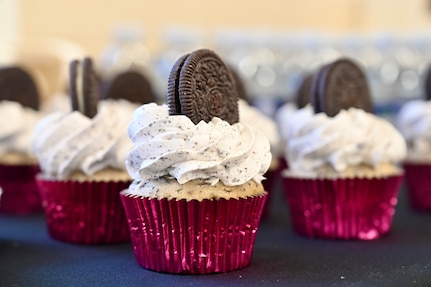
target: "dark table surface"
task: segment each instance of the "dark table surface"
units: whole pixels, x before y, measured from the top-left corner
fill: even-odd
[[[409,207],[404,188],[401,193],[391,233],[385,237],[372,241],[360,241],[314,240],[296,235],[291,229],[287,210],[281,195],[276,192],[271,199],[271,215],[260,224],[251,264],[246,268],[228,273],[205,275],[175,275],[158,273],[143,269],[136,263],[130,243],[104,246],[87,246],[64,243],[51,239],[47,233],[43,214],[23,217],[0,215],[0,286],[185,286],[371,286],[431,286],[431,214],[415,212]]]

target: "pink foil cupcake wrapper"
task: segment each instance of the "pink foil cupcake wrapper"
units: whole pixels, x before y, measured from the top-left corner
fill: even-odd
[[[405,163],[404,166],[407,188],[407,192],[410,203],[412,207],[418,210],[431,212],[431,164],[419,164]]]
[[[143,267],[155,271],[169,273],[202,274],[220,272],[225,272],[242,268],[250,264],[257,231],[262,211],[267,195],[244,199],[189,201],[183,200],[151,199],[131,196],[123,192],[121,196],[128,219],[136,261]]]
[[[395,210],[399,188],[404,176],[401,175],[378,179],[355,178],[351,179],[305,179],[289,177],[283,178],[285,196],[289,208],[293,229],[299,234],[313,238],[352,239],[370,240],[378,238],[390,231]]]
[[[115,243],[129,241],[130,239],[126,216],[119,195],[120,191],[128,187],[130,182],[126,181],[120,182],[89,182],[44,180],[38,177],[37,181],[44,209],[49,233],[52,238],[62,241],[74,243],[89,244],[102,244]]]
[[[0,200],[0,213],[5,214],[26,215],[39,212],[42,212],[42,206],[35,178],[36,174],[40,171],[38,165],[8,165],[0,164],[0,187],[3,191]]]

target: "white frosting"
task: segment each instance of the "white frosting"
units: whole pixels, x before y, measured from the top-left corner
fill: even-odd
[[[28,155],[31,155],[31,142],[33,134],[33,130],[37,122],[40,118],[40,113],[29,108],[25,108],[19,103],[11,101],[0,101],[0,154],[12,152],[20,153]]]
[[[287,123],[287,156],[291,172],[298,175],[311,177],[318,176],[318,170],[323,166],[330,166],[337,172],[341,173],[349,167],[363,165],[376,167],[382,164],[397,164],[406,157],[406,144],[401,134],[388,122],[360,109],[352,108],[340,111],[335,117],[329,117],[323,113],[314,114],[312,107],[308,106],[295,112]]]
[[[415,100],[404,105],[397,116],[396,121],[397,126],[404,137],[408,145],[408,160],[423,162],[431,162],[431,102]]]
[[[71,113],[56,112],[49,115],[40,121],[36,127],[32,148],[37,157],[42,170],[45,175],[63,179],[67,178],[72,172],[79,171],[91,175],[106,168],[125,169],[125,155],[132,146],[127,135],[127,127],[131,119],[131,115],[137,106],[124,100],[109,100],[100,102],[97,115],[91,119],[76,111]]]
[[[270,118],[266,116],[256,108],[249,105],[244,99],[239,99],[238,103],[240,122],[247,124],[260,131],[267,137],[270,142],[271,152],[274,157],[278,157],[281,153],[282,149],[282,146],[277,128],[275,121]]]
[[[182,115],[170,116],[166,105],[159,105],[152,103],[140,106],[133,114],[133,118],[129,128],[129,135],[133,143],[133,149],[128,153],[126,161],[127,170],[134,181],[132,185],[153,180],[157,180],[163,177],[174,178],[181,184],[194,180],[200,180],[209,184],[214,184],[221,182],[226,186],[234,186],[243,184],[248,181],[253,180],[260,183],[263,178],[263,174],[268,170],[271,160],[270,146],[267,138],[260,132],[245,124],[239,123],[232,125],[216,117],[208,123],[202,121],[196,125],[187,117]]]

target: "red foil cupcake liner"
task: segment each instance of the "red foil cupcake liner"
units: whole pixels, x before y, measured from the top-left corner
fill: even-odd
[[[183,200],[151,199],[127,195],[125,190],[121,195],[128,220],[134,252],[138,264],[147,269],[159,272],[193,274],[202,274],[231,271],[245,267],[250,263],[257,231],[262,211],[267,195],[252,197],[245,199],[190,201]]]
[[[0,187],[3,191],[0,200],[0,214],[8,214],[25,215],[33,213],[42,212],[42,206],[35,178],[36,174],[40,171],[38,165],[4,165],[3,163],[0,167]]]
[[[351,179],[305,179],[290,177],[283,177],[285,197],[288,205],[293,228],[298,234],[314,238],[349,239],[371,240],[376,239],[389,232],[395,211],[399,189],[404,175],[376,179],[355,178]]]
[[[115,243],[129,241],[130,239],[126,216],[119,195],[120,191],[128,187],[130,182],[126,181],[118,182],[90,182],[45,180],[37,176],[37,180],[47,223],[48,231],[51,237],[58,240],[72,243],[91,244],[102,244]]]
[[[431,164],[419,164],[405,163],[404,166],[409,202],[413,208],[418,210],[430,212],[431,210]]]

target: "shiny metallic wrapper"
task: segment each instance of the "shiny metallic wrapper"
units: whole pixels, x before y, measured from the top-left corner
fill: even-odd
[[[119,195],[120,191],[129,186],[130,181],[110,182],[101,182],[91,181],[87,182],[47,180],[37,176],[37,180],[47,223],[48,231],[51,237],[57,240],[73,243],[86,244],[104,244],[124,242],[130,241],[130,237],[125,213]]]
[[[42,212],[41,200],[39,195],[35,177],[39,170],[38,165],[10,165],[0,164],[0,187],[2,190],[2,194],[0,200],[0,213],[5,214],[26,215],[34,213]]]
[[[313,238],[346,239],[374,240],[388,233],[391,227],[396,205],[398,201],[398,193],[404,175],[396,175],[391,177],[370,179],[362,178],[336,179],[308,179],[289,177],[283,177],[283,188],[290,215],[293,228],[298,234]]]
[[[202,274],[233,271],[250,265],[254,244],[263,207],[268,194],[244,199],[233,199],[205,200],[201,201],[193,200],[189,201],[183,200],[152,199],[133,196],[124,191],[121,196],[128,219],[135,257],[139,265],[150,270],[167,273]]]
[[[405,163],[404,166],[406,181],[408,198],[411,205],[414,209],[422,211],[431,212],[431,164],[423,164]]]

